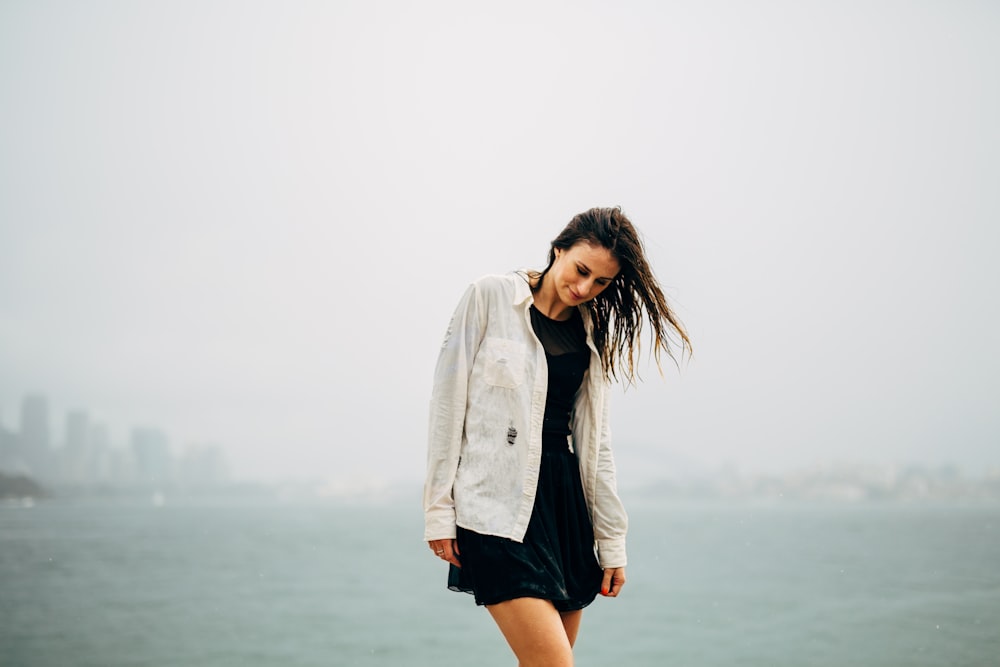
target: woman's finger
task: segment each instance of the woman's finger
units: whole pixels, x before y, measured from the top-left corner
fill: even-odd
[[[603,595],[610,597],[617,597],[622,587],[626,581],[625,572],[624,568],[609,568],[604,570],[604,574],[601,591]]]
[[[461,567],[460,561],[458,557],[458,553],[457,540],[446,540],[445,542],[443,559],[457,567]]]

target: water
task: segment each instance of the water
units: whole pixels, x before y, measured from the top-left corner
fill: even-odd
[[[165,506],[41,502],[31,509],[0,509],[0,666],[329,666],[515,665],[515,660],[486,612],[468,596],[445,590],[446,569],[420,541],[421,517],[418,507],[347,508],[328,505],[286,505],[264,502],[179,504],[169,498]],[[598,599],[586,612],[576,652],[578,665],[765,666],[997,666],[1000,662],[1000,510],[995,507],[704,507],[632,508],[629,580],[620,599]]]

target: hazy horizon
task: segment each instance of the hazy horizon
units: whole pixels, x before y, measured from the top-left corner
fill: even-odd
[[[35,392],[49,398],[54,443],[61,442],[65,412],[79,409],[109,426],[112,444],[123,447],[136,425],[164,428],[176,455],[191,443],[223,447],[238,477],[422,478],[431,376],[440,340],[463,287],[480,275],[543,265],[549,242],[574,214],[591,206],[621,205],[643,234],[652,265],[693,339],[695,356],[676,367],[665,359],[662,379],[648,362],[640,386],[613,392],[612,430],[622,480],[730,465],[749,472],[792,469],[827,462],[953,465],[972,475],[1000,467],[1000,354],[994,341],[1000,320],[1000,189],[1000,8],[989,3],[817,2],[516,3],[485,7],[456,2],[220,3],[6,2],[0,8],[0,425],[16,429],[22,396]]]

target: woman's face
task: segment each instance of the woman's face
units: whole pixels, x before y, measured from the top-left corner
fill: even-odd
[[[557,296],[562,303],[570,307],[575,307],[594,298],[609,286],[620,270],[620,264],[610,251],[602,246],[581,241],[564,250],[558,248],[554,250],[555,258],[548,275],[552,277]]]

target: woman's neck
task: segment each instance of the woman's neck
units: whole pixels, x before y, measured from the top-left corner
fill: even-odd
[[[558,297],[550,276],[546,275],[541,278],[541,284],[534,293],[533,304],[538,311],[546,317],[554,320],[563,321],[569,319],[572,315],[572,307],[566,305],[560,301]],[[532,286],[537,285],[537,280]]]

